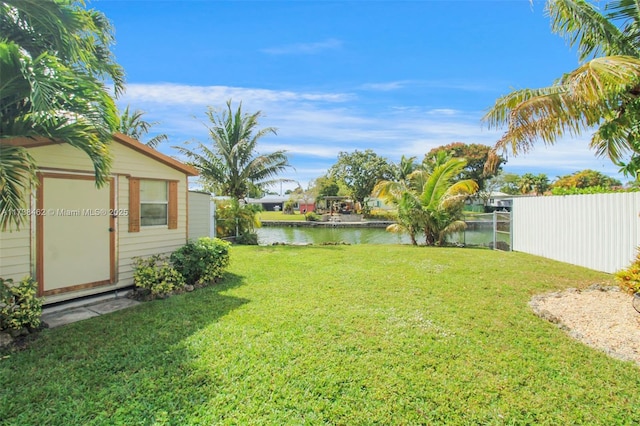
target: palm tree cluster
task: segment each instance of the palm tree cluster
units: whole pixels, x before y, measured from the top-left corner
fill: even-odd
[[[478,190],[478,185],[475,181],[468,179],[453,182],[467,164],[466,159],[449,157],[445,152],[439,152],[432,161],[426,161],[419,165],[414,164],[415,158],[402,158],[400,168],[402,172],[398,179],[393,181],[379,181],[374,190],[374,195],[397,207],[398,213],[397,223],[389,226],[388,231],[409,234],[412,244],[417,245],[416,235],[423,233],[426,245],[441,245],[445,243],[447,235],[466,229],[466,225],[462,218],[462,208],[466,199]]]
[[[123,70],[115,62],[109,48],[113,41],[112,30],[109,22],[101,12],[85,9],[83,1],[15,0],[0,0],[0,144],[0,228],[4,230],[11,225],[20,226],[25,218],[12,212],[25,207],[25,195],[36,182],[34,161],[24,148],[11,145],[6,141],[15,138],[44,138],[67,143],[85,152],[93,163],[97,186],[106,182],[110,166],[108,146],[118,123],[117,109],[107,86],[107,80],[114,84],[116,96],[123,88]]]
[[[486,115],[484,120],[492,127],[499,128],[506,125],[508,130],[497,143],[494,149],[503,150],[510,148],[514,154],[529,151],[538,139],[549,145],[565,135],[574,136],[593,131],[590,146],[601,156],[608,156],[625,174],[638,178],[640,174],[640,79],[640,4],[634,0],[618,0],[606,2],[602,10],[598,7],[604,2],[590,2],[583,0],[547,0],[546,11],[551,18],[552,30],[567,39],[570,45],[577,47],[581,64],[577,69],[564,75],[549,87],[517,90],[499,99]]]

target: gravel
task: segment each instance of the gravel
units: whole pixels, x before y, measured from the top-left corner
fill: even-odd
[[[623,292],[617,287],[604,287],[596,284],[584,290],[570,289],[564,291],[534,296],[529,304],[537,315],[557,325],[566,331],[572,337],[592,347],[603,351],[612,357],[628,361],[633,361],[640,366],[640,314],[634,309],[632,304],[633,296]]]

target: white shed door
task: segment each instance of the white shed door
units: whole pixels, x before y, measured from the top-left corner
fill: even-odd
[[[53,294],[107,284],[111,283],[111,227],[110,214],[111,201],[110,182],[99,189],[96,188],[94,179],[86,176],[60,177],[53,175],[45,175],[42,184],[42,224],[39,238],[43,239],[41,243],[43,294]]]

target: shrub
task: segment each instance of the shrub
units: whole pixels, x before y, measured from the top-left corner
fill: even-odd
[[[384,221],[396,221],[398,218],[396,210],[390,210],[374,209],[369,212],[365,217],[368,219]]]
[[[294,214],[294,208],[295,202],[292,200],[287,200],[284,204],[283,214]]]
[[[154,255],[147,258],[143,258],[137,257],[133,259],[134,267],[134,285],[139,288],[145,289],[151,292],[152,296],[159,296],[168,294],[177,289],[182,289],[185,285],[185,280],[179,271],[170,264],[166,256],[162,255]]]
[[[616,272],[614,276],[620,287],[625,291],[631,293],[636,293],[640,292],[640,248],[638,252],[635,259],[629,267],[620,271]]]
[[[0,330],[20,330],[24,328],[35,329],[39,327],[41,323],[42,305],[42,299],[37,297],[37,283],[30,277],[26,277],[15,286],[12,279],[4,279],[0,278]]]
[[[245,233],[243,233],[236,238],[235,241],[237,244],[246,245],[258,245],[258,237],[257,233],[249,232]]]
[[[314,212],[315,211],[310,211],[305,214],[305,220],[308,221],[319,221],[321,217],[321,216]]]
[[[222,277],[224,270],[229,264],[229,243],[217,238],[212,238],[204,237],[194,241],[190,241],[185,245],[174,252],[171,256],[171,260],[175,267],[182,275],[189,284],[207,284],[212,283]]]

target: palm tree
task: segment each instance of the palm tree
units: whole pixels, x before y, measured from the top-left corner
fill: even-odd
[[[592,136],[590,145],[600,157],[606,155],[626,173],[638,177],[640,170],[640,109],[640,4],[633,0],[609,1],[601,12],[596,5],[583,0],[548,0],[546,10],[550,17],[553,31],[566,38],[572,46],[577,46],[581,65],[575,70],[563,76],[550,86],[545,88],[517,90],[499,99],[484,117],[489,126],[497,128],[507,124],[507,131],[497,143],[494,150],[505,150],[509,147],[514,154],[529,151],[540,138],[545,144],[552,144],[565,134],[575,136],[596,129]]]
[[[118,131],[135,139],[141,141],[149,132],[152,126],[159,124],[158,122],[148,122],[143,119],[144,112],[139,110],[130,111],[130,107],[128,105],[120,116],[120,122]],[[159,134],[144,142],[148,146],[155,149],[160,143],[168,140],[168,135],[164,134]]]
[[[469,179],[452,182],[464,168],[468,162],[462,158],[451,158],[444,163],[436,165],[431,173],[421,179],[425,182],[420,195],[421,206],[427,215],[424,232],[426,245],[442,245],[446,240],[446,235],[466,229],[466,225],[462,218],[462,208],[465,200],[478,190],[478,184],[474,181]]]
[[[113,40],[110,24],[100,12],[84,9],[82,2],[64,2],[52,0],[0,0],[0,175],[0,229],[5,230],[11,226],[20,227],[26,216],[15,214],[17,208],[26,208],[26,193],[36,184],[35,173],[36,165],[25,149],[16,147],[9,148],[9,138],[43,138],[64,142],[84,151],[92,161],[98,187],[106,181],[110,166],[108,146],[118,121],[117,110],[107,88],[105,79],[110,79],[117,95],[123,88],[123,71],[115,62],[109,48]]]
[[[232,110],[231,99],[226,104],[228,108],[219,115],[210,107],[206,115],[212,124],[208,129],[213,146],[208,146],[199,142],[195,151],[184,147],[175,147],[188,158],[190,163],[197,168],[207,188],[217,194],[231,196],[239,200],[244,199],[251,190],[256,187],[262,189],[275,183],[291,180],[275,178],[280,173],[290,166],[285,151],[278,151],[268,154],[259,154],[256,150],[259,139],[269,133],[276,134],[276,129],[271,127],[258,130],[258,119],[261,115],[260,111],[253,114],[243,114],[241,102],[234,114]]]
[[[404,232],[409,235],[413,245],[417,244],[415,236],[420,230],[424,233],[426,245],[442,245],[446,240],[447,235],[465,229],[467,225],[461,219],[461,213],[464,200],[478,190],[478,184],[472,180],[464,180],[452,183],[454,179],[466,165],[466,160],[459,158],[446,158],[438,156],[434,163],[426,164],[413,172],[407,177],[406,183],[400,182],[381,181],[376,186],[373,193],[390,203],[396,205],[398,209],[398,222],[386,229],[392,232]]]

